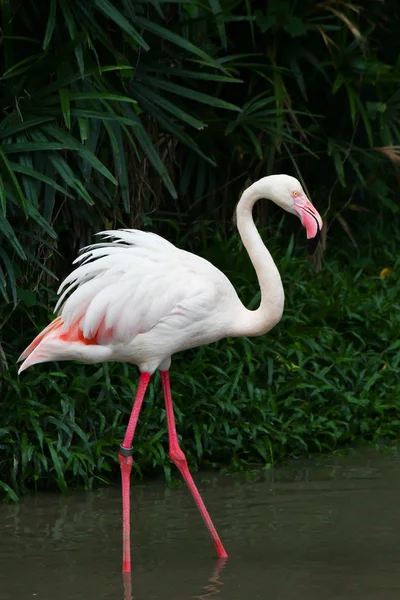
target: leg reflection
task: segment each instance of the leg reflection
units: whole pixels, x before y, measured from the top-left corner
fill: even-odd
[[[123,578],[124,595],[123,600],[133,600],[132,591],[132,577],[131,572],[123,572],[122,576]]]
[[[200,595],[195,596],[196,600],[213,600],[220,593],[223,583],[220,579],[220,574],[225,567],[228,560],[228,558],[219,558],[217,561],[211,575],[208,580],[208,584],[204,586],[204,593]],[[123,600],[134,600],[132,593],[132,577],[131,572],[123,572],[122,576],[123,578],[123,583],[124,593]]]
[[[221,590],[223,583],[219,578],[222,571],[225,567],[228,560],[228,558],[219,558],[217,561],[212,573],[208,580],[208,584],[204,588],[204,593],[200,595],[195,596],[196,600],[212,600],[217,597]]]

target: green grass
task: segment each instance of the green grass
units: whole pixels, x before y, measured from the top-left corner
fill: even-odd
[[[400,262],[395,260],[395,240],[399,233],[394,222],[379,232],[376,224],[373,243],[355,251],[348,265],[351,247],[338,229],[336,246],[328,249],[322,270],[316,273],[300,250],[279,236],[269,245],[279,266],[286,292],[286,307],[282,321],[272,332],[259,338],[229,340],[177,355],[173,361],[171,375],[178,429],[190,464],[195,468],[223,467],[232,470],[271,465],[286,458],[330,451],[356,443],[398,437],[400,422],[400,385],[398,377],[400,354],[399,330]],[[21,303],[4,331],[3,346],[8,358],[9,370],[5,370],[1,386],[0,421],[0,485],[6,497],[13,499],[31,489],[58,488],[63,491],[83,486],[87,489],[118,478],[117,450],[125,430],[138,379],[136,368],[125,365],[84,366],[68,363],[38,365],[17,378],[15,358],[36,332],[48,319],[47,305],[35,307],[35,324],[29,323],[32,312]],[[134,441],[135,476],[162,474],[171,479],[166,425],[160,381],[157,374],[148,391]],[[241,251],[236,237],[228,241],[214,235],[213,245],[196,251],[214,260],[230,277],[248,306],[256,306],[259,300],[255,277],[245,252]],[[382,268],[393,269],[387,277],[380,278]]]

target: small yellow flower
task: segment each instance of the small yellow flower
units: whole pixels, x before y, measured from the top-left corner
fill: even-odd
[[[392,269],[387,267],[382,269],[379,276],[381,279],[385,279],[387,277],[392,273]]]

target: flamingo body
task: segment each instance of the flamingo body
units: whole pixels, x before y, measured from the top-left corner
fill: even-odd
[[[157,235],[137,230],[104,231],[101,235],[114,243],[100,243],[89,247],[77,260],[80,266],[67,277],[59,289],[61,296],[55,310],[61,307],[60,314],[44,331],[40,333],[20,357],[23,361],[20,372],[34,364],[51,360],[76,360],[88,363],[111,361],[127,362],[138,366],[140,371],[152,374],[157,368],[169,366],[172,355],[178,351],[207,344],[235,334],[235,323],[239,322],[244,308],[233,286],[224,274],[206,260],[194,254],[181,250]]]
[[[151,375],[159,368],[164,395],[168,428],[170,456],[179,469],[189,488],[204,520],[220,559],[227,555],[191,475],[177,437],[168,370],[172,355],[179,351],[207,344],[229,336],[254,336],[264,334],[278,323],[282,315],[284,303],[284,292],[279,272],[268,250],[263,243],[252,218],[253,205],[261,198],[268,198],[288,212],[297,215],[305,229],[313,251],[316,245],[322,225],[322,219],[305,194],[299,182],[288,175],[273,175],[257,181],[244,191],[236,209],[239,233],[257,274],[261,292],[260,306],[252,312],[243,305],[231,283],[223,273],[205,259],[179,249],[158,235],[135,230],[103,231],[103,241],[86,248],[75,262],[79,265],[65,280],[59,290],[60,297],[55,309],[60,314],[33,341],[22,354],[20,372],[35,364],[55,360],[76,360],[88,363],[120,361],[137,365],[141,373],[137,393],[119,456],[122,478],[123,510],[123,572],[130,572],[130,475],[132,463],[132,441],[144,397]]]

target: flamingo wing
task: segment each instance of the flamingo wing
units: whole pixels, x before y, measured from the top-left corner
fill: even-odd
[[[196,319],[203,310],[210,309],[223,280],[229,283],[223,274],[207,261],[195,255],[178,249],[174,245],[155,234],[134,230],[120,230],[101,233],[111,242],[100,242],[85,249],[75,262],[80,264],[65,280],[59,290],[60,297],[55,310],[59,310],[63,323],[62,334],[73,331],[77,324],[85,340],[94,340],[98,344],[129,344],[137,334],[149,331],[158,323],[178,310],[183,317]]]
[[[159,324],[166,338],[180,340],[190,338],[197,342],[199,337],[207,333],[202,325],[217,309],[218,317],[213,319],[210,339],[223,337],[224,329],[223,323],[227,308],[226,301],[229,296],[237,298],[235,290],[223,273],[203,258],[179,249],[156,234],[133,230],[103,231],[104,240],[83,249],[82,253],[74,262],[79,265],[64,281],[58,291],[60,296],[54,311],[59,311],[59,316],[39,334],[21,355],[19,361],[24,360],[19,372],[34,364],[51,360],[80,360],[94,362],[108,361],[113,354],[112,346],[129,345],[138,334],[147,333]]]

